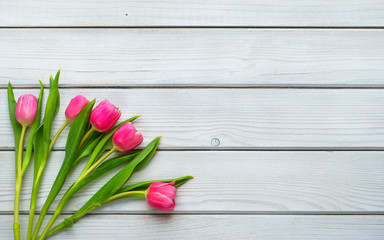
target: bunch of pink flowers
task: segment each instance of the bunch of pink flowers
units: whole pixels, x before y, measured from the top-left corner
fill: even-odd
[[[58,79],[60,73],[59,71],[54,80],[51,76],[51,86],[43,121],[40,121],[43,90],[42,83],[39,98],[31,94],[21,95],[16,103],[11,85],[8,88],[8,97],[11,122],[15,133],[16,169],[15,201],[14,216],[14,229],[15,239],[20,239],[19,208],[20,191],[23,176],[33,156],[35,163],[34,187],[32,192],[30,208],[30,214],[27,235],[27,239],[44,239],[71,225],[87,213],[97,207],[120,198],[145,198],[148,204],[154,208],[170,212],[174,210],[177,187],[189,180],[191,176],[172,179],[147,181],[127,186],[123,186],[135,172],[141,170],[155,154],[160,138],[156,138],[142,150],[132,151],[143,143],[143,135],[136,129],[132,123],[138,116],[126,120],[114,127],[121,115],[121,111],[107,100],[102,101],[92,110],[95,100],[89,101],[84,95],[79,95],[70,100],[65,112],[66,121],[51,140],[50,136],[52,123],[59,107]],[[54,144],[62,132],[67,126],[71,126],[67,140],[66,155],[59,173],[42,209],[37,223],[34,228],[33,219],[35,213],[37,196],[44,169]],[[81,208],[74,215],[55,227],[53,225],[67,203],[76,192],[95,179],[120,165],[127,165],[110,180]],[[80,175],[74,184],[67,190],[56,209],[54,214],[39,237],[39,231],[48,210],[62,188],[68,174],[81,161],[87,158],[89,159]],[[26,150],[24,155],[24,140],[28,127],[31,127]],[[107,159],[115,151],[121,152],[123,155]],[[104,153],[109,148],[108,152]]]

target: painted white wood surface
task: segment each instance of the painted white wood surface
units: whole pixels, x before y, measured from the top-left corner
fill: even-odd
[[[29,1],[17,0],[1,0],[0,5],[0,26],[384,26],[384,6],[382,0],[340,0],[336,1],[328,0],[312,0],[308,1],[298,0],[273,0],[269,1],[255,0],[225,0],[221,1],[215,0],[204,1],[200,0],[191,1],[187,0],[154,1],[148,0],[133,1],[115,0],[77,0],[64,1],[56,0],[33,0]]]
[[[278,151],[274,152],[264,151],[160,151],[143,171],[139,172],[131,179],[131,183],[190,175],[196,177],[180,187],[176,200],[175,213],[255,213],[323,212],[343,213],[343,211],[359,213],[364,211],[377,212],[384,212],[384,152],[364,151],[355,152],[295,151]],[[0,171],[0,211],[9,211],[13,205],[14,167],[13,152],[2,151],[0,157],[4,163]],[[142,200],[130,200],[124,199],[108,204],[95,212],[114,213],[162,213],[152,209]],[[64,158],[64,151],[55,151],[48,164],[39,196],[37,209],[41,208]],[[114,173],[114,172],[96,181],[75,195],[73,199],[66,207],[65,212],[73,212],[79,209]],[[21,210],[26,212],[29,208],[32,174],[32,167],[25,177],[21,200]],[[77,178],[83,167],[78,167],[70,176],[64,188],[66,190]]]
[[[83,94],[90,99],[98,97],[99,102],[106,98],[121,108],[123,119],[142,114],[135,125],[145,135],[145,143],[158,136],[164,136],[161,145],[161,149],[218,149],[222,148],[255,149],[308,148],[312,149],[357,148],[384,148],[384,89],[378,89],[198,89],[180,89],[176,88],[160,89],[61,89],[61,109],[55,121],[54,132],[58,129],[65,120],[64,113],[66,107],[71,98],[78,94]],[[3,136],[0,140],[0,148],[12,150],[14,145],[12,131],[7,110],[6,89],[0,89],[0,130]],[[66,139],[67,129],[58,141],[56,147],[63,149]],[[18,96],[24,93],[26,89],[17,89],[14,93]],[[217,147],[211,141],[215,138],[219,139],[220,143]],[[27,90],[37,95],[37,89]]]
[[[245,240],[254,239],[277,240],[275,239],[288,240],[307,239],[320,240],[338,239],[345,240],[378,240],[384,238],[384,216],[329,215],[285,216],[241,215],[160,215],[155,216],[141,215],[134,215],[96,216],[92,215],[82,219],[71,228],[65,230],[49,239],[58,240],[64,240],[71,239],[75,240],[92,239],[98,239],[102,240],[109,239],[172,239],[176,240],[183,239],[193,240],[198,239],[215,239],[219,240],[226,239],[230,240],[237,239]],[[13,220],[11,216],[0,216],[0,239],[12,239],[11,225]],[[27,225],[27,216],[21,216],[21,225]],[[21,236],[25,236],[24,231]]]
[[[10,79],[16,86],[37,86],[36,78],[46,79],[61,67],[62,73],[61,87],[96,86],[100,87],[169,86],[195,86],[210,87],[227,86],[231,87],[246,86],[355,86],[373,87],[384,86],[384,31],[380,29],[204,29],[119,29],[0,29],[0,87],[5,87]],[[40,11],[38,16],[45,16]]]
[[[145,144],[155,136],[163,135],[160,151],[146,169],[132,178],[132,182],[151,179],[195,175],[194,179],[179,189],[175,214],[165,216],[147,206],[143,200],[120,200],[99,209],[69,230],[51,239],[125,239],[129,238],[158,239],[384,239],[384,151],[355,151],[358,150],[384,150],[384,5],[381,0],[326,1],[274,0],[268,2],[259,0],[160,1],[84,0],[75,1],[19,0],[2,0],[0,6],[0,65],[0,155],[3,165],[0,169],[0,239],[12,239],[14,163],[13,143],[6,102],[6,85],[10,79],[16,88],[16,95],[27,92],[37,93],[37,77],[47,82],[47,77],[62,68],[61,88],[62,106],[54,126],[54,132],[64,120],[64,110],[70,99],[77,94],[84,94],[88,97],[108,98],[122,109],[124,119],[140,113],[144,116],[134,124],[146,137]],[[63,158],[64,139],[60,138],[49,162],[38,200],[38,209],[43,204]],[[69,214],[77,209],[113,175],[108,174],[79,192],[64,211]],[[22,214],[28,210],[32,177],[32,165],[25,177],[21,201]],[[69,186],[77,177],[80,167],[71,175],[65,186]],[[26,217],[22,215],[22,230],[25,235]],[[331,89],[327,87],[343,87],[352,89]],[[190,26],[198,28],[169,28]]]

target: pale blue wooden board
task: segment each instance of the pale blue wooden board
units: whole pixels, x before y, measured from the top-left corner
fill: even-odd
[[[272,0],[268,1],[258,0],[211,0],[207,1],[201,0],[188,1],[184,0],[153,1],[149,0],[132,1],[116,0],[80,0],[74,1],[46,0],[32,0],[28,1],[18,0],[1,0],[0,5],[0,26],[127,26],[243,26],[348,26],[384,26],[384,6],[382,0],[340,0],[336,1],[328,0]]]
[[[209,29],[185,28],[181,29],[157,28],[144,29],[100,28],[82,28],[50,29],[0,29],[0,50],[3,54],[0,59],[0,87],[5,87],[10,79],[15,86],[27,87],[38,86],[36,79],[40,78],[45,81],[60,68],[62,69],[61,86],[66,87],[238,87],[369,87],[384,87],[384,30],[380,29]]]
[[[54,132],[65,122],[64,111],[71,98],[78,94],[84,94],[90,99],[97,98],[98,103],[107,98],[122,110],[122,120],[137,115],[143,115],[134,122],[138,129],[143,132],[145,139],[144,143],[149,143],[154,137],[163,136],[160,149],[205,149],[209,150],[226,149],[247,149],[251,150],[266,149],[305,149],[342,150],[355,148],[360,149],[376,150],[384,148],[384,89],[275,89],[271,88],[243,89],[230,89],[204,88],[200,89],[156,88],[151,89],[135,88],[122,89],[116,88],[102,89],[98,88],[76,89],[61,89],[61,108],[55,121]],[[13,146],[11,125],[8,118],[6,98],[6,90],[0,89],[0,106],[2,110],[0,114],[0,130],[5,138],[0,138],[0,149],[12,150]],[[63,133],[64,138],[60,138],[56,145],[57,149],[64,149],[67,131]],[[19,97],[26,89],[17,89],[14,93]],[[26,91],[38,94],[37,89]],[[214,143],[215,139],[219,140],[220,144]]]
[[[147,215],[105,215],[97,216],[93,215],[81,220],[74,227],[52,237],[55,240],[64,240],[71,239],[75,240],[92,239],[102,240],[111,239],[123,240],[128,239],[143,239],[147,240],[164,239],[178,240],[182,239],[193,240],[197,239],[232,240],[236,239],[243,240],[259,239],[274,240],[278,239],[285,240],[327,240],[331,239],[352,240],[370,240],[375,239],[380,240],[384,238],[384,216],[365,216],[315,215],[301,216],[289,215],[285,216],[245,215],[179,215],[169,216],[159,215],[155,216]],[[0,216],[0,239],[12,239],[12,233],[11,229],[12,221],[12,216]],[[26,216],[21,216],[21,224],[26,224]]]
[[[178,189],[176,212],[186,214],[207,213],[211,214],[222,213],[267,213],[274,214],[303,213],[307,214],[311,212],[341,214],[345,212],[356,213],[384,213],[384,160],[384,153],[375,151],[343,152],[305,151],[159,151],[144,170],[132,177],[129,184],[154,179],[165,179],[190,175],[196,177]],[[0,211],[5,212],[9,211],[13,206],[14,165],[13,160],[13,152],[2,151],[0,157],[5,162],[0,170]],[[160,213],[150,208],[145,202],[124,199],[112,203],[95,211],[105,213]],[[38,201],[38,209],[42,206],[64,157],[64,151],[55,151],[49,161]],[[94,182],[74,196],[73,201],[68,204],[64,211],[73,212],[80,208],[116,171],[109,174]],[[26,213],[29,209],[30,193],[32,186],[32,171],[28,171],[26,176],[22,193],[21,210]],[[79,166],[69,177],[63,189],[67,190],[80,174],[83,167]]]

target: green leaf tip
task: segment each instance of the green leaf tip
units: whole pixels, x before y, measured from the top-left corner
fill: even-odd
[[[156,180],[151,180],[138,183],[123,187],[122,187],[114,194],[118,194],[129,191],[144,191],[154,182],[171,182],[175,181],[176,182],[174,186],[175,188],[179,187],[185,183],[189,180],[193,178],[193,176],[188,176],[185,176],[177,178]]]
[[[13,90],[11,82],[9,80],[8,85],[8,94],[12,94],[10,95],[14,98]]]
[[[55,77],[55,81],[58,81],[61,71],[61,69],[59,69]]]
[[[161,136],[155,138],[148,144],[155,143],[156,143],[156,147],[158,145],[161,138]]]
[[[44,88],[42,81],[40,79],[38,80],[40,85],[40,89],[43,90]]]
[[[133,117],[129,119],[128,119],[125,121],[123,122],[132,122],[138,118],[142,116],[140,115],[138,115]]]

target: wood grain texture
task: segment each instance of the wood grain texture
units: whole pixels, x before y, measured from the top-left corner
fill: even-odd
[[[340,86],[344,87],[355,86],[371,87],[384,86],[384,30],[371,30],[302,29],[0,29],[0,87],[5,87],[10,79],[16,85],[22,87],[38,86],[36,79],[46,79],[60,68],[62,69],[61,87],[86,87],[185,86],[218,87],[223,86],[236,87],[273,86]],[[38,16],[44,16],[39,11]]]
[[[56,0],[52,1],[42,0],[25,1],[19,0],[1,0],[0,5],[0,26],[384,26],[384,7],[381,0],[355,0],[351,1],[345,0],[334,1],[328,0],[313,0],[309,1],[291,0],[274,0],[270,1],[254,0],[226,0],[222,1],[212,0],[207,1],[199,0],[195,1],[185,0],[154,1],[148,0],[134,1],[114,0],[108,1],[98,0],[62,1]]]
[[[384,148],[384,90],[380,89],[182,89],[61,89],[61,108],[56,118],[52,135],[61,125],[64,121],[64,111],[71,98],[78,94],[83,94],[90,99],[97,97],[99,102],[105,98],[120,107],[123,119],[142,114],[142,117],[135,121],[135,126],[144,133],[145,143],[150,142],[154,137],[164,136],[160,145],[160,149],[271,149],[279,149],[286,148],[290,149],[307,148],[313,149],[356,148]],[[0,141],[0,148],[12,150],[14,146],[13,137],[7,107],[6,90],[2,89],[0,93],[0,130],[2,134]],[[68,130],[67,128],[54,147],[61,149],[64,147]],[[17,89],[15,93],[17,97],[26,92],[37,94],[38,89]]]
[[[384,216],[279,216],[219,215],[215,216],[209,215],[178,215],[170,216],[166,215],[150,216],[120,215],[122,216],[87,216],[74,225],[72,229],[67,229],[48,239],[61,240],[74,239],[72,240],[81,240],[90,238],[103,240],[108,239],[148,239],[170,239],[174,240],[185,239],[189,240],[202,239],[215,239],[219,240],[226,239],[230,240],[237,239],[257,239],[274,240],[278,239],[285,240],[295,240],[299,239],[322,240],[336,239],[347,240],[380,240],[384,238]],[[0,238],[5,239],[12,239],[13,234],[11,228],[12,216],[0,216]],[[27,216],[21,216],[21,226],[27,226]],[[22,238],[26,234],[22,232]]]
[[[345,211],[360,213],[366,211],[384,212],[384,152],[378,152],[372,151],[346,152],[300,151],[302,152],[236,151],[219,152],[209,151],[160,151],[144,170],[133,176],[131,183],[142,181],[194,175],[194,179],[179,188],[175,211],[179,213],[241,213],[272,212],[276,213],[299,212],[330,212],[339,213]],[[0,170],[0,211],[9,212],[13,205],[14,168],[13,153],[2,151],[0,157],[3,161],[3,166]],[[107,213],[162,213],[152,209],[142,200],[132,200],[122,199],[104,206],[96,211]],[[52,155],[46,170],[39,196],[37,210],[41,207],[50,189],[64,156],[64,152],[56,151]],[[96,181],[75,195],[66,208],[65,212],[73,212],[80,208],[113,174],[113,173]],[[29,203],[32,178],[32,170],[25,175],[21,198],[21,210],[26,212],[29,208]],[[64,188],[67,189],[76,179],[81,171],[82,167],[78,167],[71,175]]]

